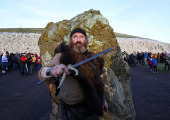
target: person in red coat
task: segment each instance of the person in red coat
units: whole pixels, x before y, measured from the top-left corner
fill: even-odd
[[[42,64],[40,56],[39,55],[36,59],[37,70],[38,72],[41,68],[41,64]]]
[[[20,59],[21,69],[21,75],[19,76],[26,76],[27,74],[27,67],[26,69],[27,60],[26,62],[27,58],[25,52],[24,55],[23,53]]]
[[[154,72],[152,71],[154,71],[153,68],[152,60],[151,56],[153,56],[154,55],[149,56],[148,63],[148,64],[150,67],[150,71]]]

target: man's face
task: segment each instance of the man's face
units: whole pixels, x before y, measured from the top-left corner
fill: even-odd
[[[79,53],[84,53],[87,49],[87,40],[85,36],[83,35],[85,34],[79,33],[74,33],[71,38],[70,43],[70,47],[74,49],[73,50]]]

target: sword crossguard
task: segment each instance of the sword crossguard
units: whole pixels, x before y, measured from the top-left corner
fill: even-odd
[[[75,71],[76,74],[74,75],[77,76],[78,74],[78,70],[77,69],[73,67],[74,66],[70,64],[68,65],[67,66],[68,70],[72,70]],[[56,88],[59,89],[64,81],[66,76],[66,73],[65,70],[61,79],[58,87]]]

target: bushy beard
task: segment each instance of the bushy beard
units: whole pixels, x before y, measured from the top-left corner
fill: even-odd
[[[70,42],[70,46],[75,52],[80,53],[85,53],[83,52],[87,51],[87,43],[83,43],[79,41],[78,41],[75,43],[74,44],[71,40]],[[78,44],[79,44],[79,45],[78,46]]]

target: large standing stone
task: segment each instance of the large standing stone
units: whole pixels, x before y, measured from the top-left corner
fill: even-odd
[[[134,120],[135,118],[135,112],[133,104],[132,95],[131,89],[130,88],[129,69],[127,64],[123,61],[120,48],[112,28],[109,24],[108,20],[104,17],[101,15],[100,11],[90,10],[89,11],[85,11],[85,12],[76,16],[70,20],[64,20],[60,22],[54,23],[51,22],[47,24],[47,25],[44,32],[39,39],[38,45],[39,43],[41,58],[42,56],[43,65],[49,63],[52,59],[54,55],[54,48],[62,42],[62,41],[69,42],[69,36],[72,30],[75,28],[79,27],[84,29],[87,33],[88,38],[89,42],[88,46],[89,51],[92,51],[96,53],[100,52],[108,48],[113,47],[115,48],[110,52],[104,55],[103,56],[105,60],[105,72],[102,76],[104,82],[106,98],[107,101],[109,106],[109,110],[106,114],[105,112],[104,115],[101,119],[105,119],[112,120],[110,119],[119,120]]]

